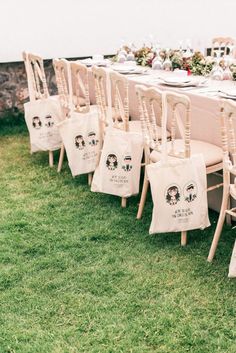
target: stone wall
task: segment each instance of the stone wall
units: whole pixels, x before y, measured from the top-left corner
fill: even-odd
[[[23,62],[17,62],[13,63],[4,63],[0,64],[0,118],[3,117],[6,111],[11,112],[23,111],[23,105],[28,99],[27,79],[26,74],[25,67]],[[56,94],[57,90],[54,72],[51,60],[45,60],[44,63],[45,72],[49,89],[50,94]]]

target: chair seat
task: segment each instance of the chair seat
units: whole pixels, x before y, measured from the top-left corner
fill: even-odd
[[[129,127],[130,131],[135,132],[142,133],[141,122],[140,120],[131,120],[133,121],[129,121]],[[161,136],[162,128],[159,126],[157,126],[158,136],[162,137]],[[167,137],[169,140],[170,136],[171,136],[169,131],[167,131]]]
[[[195,140],[191,140],[190,145],[191,150],[191,154],[197,154],[202,153],[205,161],[206,167],[208,167],[221,163],[223,158],[222,149],[219,147],[213,144],[208,143],[203,141]],[[152,162],[156,162],[160,160],[161,158],[161,153],[157,151],[153,150],[150,155],[150,159]],[[174,143],[175,149],[178,151],[184,151],[184,141],[181,139],[177,139]],[[167,148],[168,152],[170,150],[171,142],[167,142]]]

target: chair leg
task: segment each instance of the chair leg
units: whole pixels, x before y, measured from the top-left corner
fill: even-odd
[[[226,224],[230,226],[231,226],[232,222],[231,223],[232,219],[231,215],[227,214],[226,215]],[[227,209],[231,209],[231,201],[229,196],[228,202]]]
[[[54,163],[53,158],[53,151],[49,151],[49,165],[52,169]]]
[[[226,211],[228,203],[229,194],[227,193],[226,195],[226,192],[223,196],[223,198],[220,213],[218,220],[216,229],[214,235],[210,250],[208,256],[207,261],[210,262],[213,260],[216,250],[219,240],[223,226],[226,214]]]
[[[121,207],[124,208],[126,207],[127,203],[127,198],[123,197],[122,196],[121,203]]]
[[[61,172],[63,162],[64,158],[65,148],[63,144],[62,145],[60,151],[60,153],[58,165],[57,171],[58,173]]]
[[[187,244],[187,231],[182,231],[181,234],[181,246],[186,246]]]
[[[149,181],[146,176],[146,173],[144,177],[144,178],[142,191],[139,205],[137,214],[136,218],[139,219],[141,219],[145,203],[147,195],[147,193],[149,185]]]
[[[88,185],[91,186],[92,180],[92,173],[89,173],[88,176]]]

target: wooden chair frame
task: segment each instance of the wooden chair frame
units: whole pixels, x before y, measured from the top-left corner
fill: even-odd
[[[228,100],[222,100],[221,113],[220,112],[221,135],[223,155],[223,194],[221,207],[216,229],[214,235],[212,243],[210,249],[208,257],[208,261],[210,262],[213,260],[218,244],[221,234],[224,222],[227,216],[232,217],[230,216],[236,217],[236,208],[230,208],[230,198],[234,193],[234,199],[236,196],[236,139],[235,134],[236,114],[236,103],[232,101]],[[231,175],[234,179],[234,184],[231,184]]]
[[[47,84],[43,61],[42,57],[39,56],[31,53],[23,52],[22,54],[26,70],[27,76],[27,81],[29,94],[29,98],[31,102],[36,100],[45,98],[45,99],[49,97],[49,93]],[[54,162],[53,151],[49,151],[49,167],[53,167]]]
[[[154,95],[159,104],[162,113],[169,108],[169,115],[170,139],[169,143],[171,147],[167,154],[172,157],[183,158],[189,158],[191,155],[191,138],[190,140],[191,124],[190,116],[191,108],[191,102],[188,96],[166,91],[164,95],[165,99],[161,101],[161,97],[162,93],[156,89],[148,88],[139,85],[135,87],[138,97],[140,116],[142,123],[143,134],[145,141],[145,163],[150,163],[150,150],[156,150],[160,152],[160,142],[161,137],[154,133],[154,140],[151,135],[147,133],[151,126],[153,131],[154,132],[156,128],[157,120],[161,119],[156,117],[155,118],[153,108],[149,109],[149,113],[148,115],[147,102],[149,105]],[[139,220],[142,215],[147,193],[149,183],[145,173],[143,187],[137,217]],[[177,130],[178,129],[182,139],[184,140],[184,150],[182,151],[175,150],[175,142]],[[222,162],[206,167],[206,173],[208,174],[216,172],[222,169]],[[187,232],[181,232],[181,245],[184,246],[187,244]],[[180,107],[184,108],[185,122],[184,126],[178,111],[179,106]],[[207,188],[207,191],[211,191],[222,186],[224,184],[220,183]],[[154,130],[153,130],[153,126],[155,126]]]
[[[88,77],[88,70],[86,66],[77,61],[75,62],[70,62],[64,59],[54,59],[53,63],[55,72],[59,95],[62,106],[64,109],[64,118],[68,119],[73,112],[81,113],[85,113],[89,112],[90,108],[89,88]],[[65,153],[65,148],[63,144],[62,144],[60,152],[58,167],[57,171],[60,172],[61,171]],[[81,90],[85,97],[85,106],[80,105],[80,97]],[[92,179],[92,173],[88,173],[88,184],[91,185]]]
[[[236,42],[235,39],[234,39],[230,37],[216,37],[212,39],[212,43],[211,56],[215,57],[214,56],[218,50],[221,51],[223,51],[223,55],[227,55],[227,48],[230,46],[235,46]],[[233,56],[235,57],[235,49],[233,52]]]
[[[102,133],[103,139],[104,137],[105,129],[109,124],[107,115],[108,111],[107,96],[109,94],[111,94],[111,92],[107,92],[107,80],[109,79],[107,70],[101,67],[94,66],[93,65],[92,70],[94,81],[94,87],[95,93],[96,103],[98,107],[100,126]]]
[[[125,76],[118,73],[114,71],[110,71],[110,75],[112,90],[114,93],[114,106],[115,114],[113,118],[113,121],[114,127],[121,129],[125,131],[129,131],[129,95],[128,90],[129,84],[127,79]]]
[[[142,132],[144,140],[144,165],[145,167],[143,185],[137,215],[137,219],[141,219],[146,199],[149,183],[147,176],[146,169],[146,165],[150,164],[150,154],[151,150],[160,150],[160,141],[161,137],[158,133],[157,124],[159,119],[159,124],[161,124],[162,108],[162,92],[155,88],[148,88],[142,85],[136,85],[135,89],[138,101],[139,112],[140,116]],[[157,118],[154,108],[155,103],[159,108],[160,114]]]

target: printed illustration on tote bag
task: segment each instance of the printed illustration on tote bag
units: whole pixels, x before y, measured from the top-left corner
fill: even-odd
[[[131,155],[126,155],[124,158],[124,163],[123,161],[122,169],[127,172],[130,172],[132,168],[132,163],[131,165],[132,160]]]
[[[187,184],[184,188],[184,196],[185,201],[189,202],[188,203],[192,202],[196,199],[197,195],[197,186],[195,182],[189,182],[191,183],[187,183]]]
[[[37,116],[36,116],[32,118],[32,126],[36,129],[40,129],[42,127],[42,123],[39,117]]]
[[[45,126],[49,128],[53,127],[54,123],[53,119],[51,115],[48,115],[45,117],[46,121]]]
[[[90,142],[88,142],[90,146],[95,146],[97,145],[99,141],[96,136],[96,133],[93,131],[91,131],[88,135],[88,141]]]
[[[180,200],[180,190],[179,186],[178,186],[174,184],[168,187],[166,193],[166,200],[167,204],[171,205],[172,206],[177,204]]]
[[[85,146],[85,142],[83,136],[81,135],[77,135],[75,138],[75,144],[76,148],[80,149],[78,150],[83,150]]]
[[[111,153],[110,155],[109,153],[106,159],[106,166],[108,170],[113,171],[116,169],[117,169],[118,165],[118,163],[117,156],[115,154]]]

